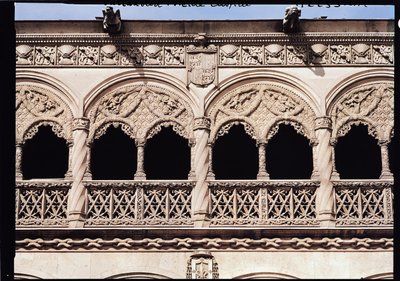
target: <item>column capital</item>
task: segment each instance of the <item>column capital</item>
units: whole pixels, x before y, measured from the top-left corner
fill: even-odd
[[[388,146],[390,142],[390,140],[386,139],[382,139],[378,141],[378,145],[381,146]]]
[[[198,118],[194,118],[193,130],[206,130],[210,131],[211,126],[211,122],[210,118],[206,117],[196,117]]]
[[[90,121],[88,118],[82,117],[80,118],[74,118],[72,122],[72,129],[73,131],[78,130],[82,130],[89,131]]]
[[[261,145],[262,146],[267,144],[267,140],[265,139],[257,139],[256,141],[256,145],[259,146]]]
[[[328,116],[320,116],[315,118],[315,130],[323,129],[332,130],[332,121],[330,117]]]
[[[136,141],[135,142],[136,146],[140,147],[144,147],[146,143],[146,139],[142,138],[138,138],[134,140]]]

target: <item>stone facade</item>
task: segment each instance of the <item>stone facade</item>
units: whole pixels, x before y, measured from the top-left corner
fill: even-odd
[[[15,271],[18,278],[274,278],[389,278],[393,276],[393,177],[390,170],[388,149],[393,133],[394,34],[392,21],[350,21],[306,20],[301,22],[303,33],[282,34],[280,21],[261,21],[123,21],[123,32],[115,35],[104,33],[102,21],[17,22],[16,65],[16,246]],[[308,140],[312,149],[313,175],[307,180],[272,180],[265,166],[268,143],[278,132],[280,124],[288,124]],[[227,134],[234,124],[242,124],[246,133],[257,142],[259,167],[257,178],[253,180],[216,180],[212,169],[213,147],[217,139]],[[352,127],[364,124],[380,146],[382,170],[379,179],[341,179],[335,164],[335,145]],[[165,127],[170,127],[178,135],[188,140],[190,147],[190,172],[187,180],[147,180],[144,165],[145,144]],[[109,127],[119,128],[134,141],[137,151],[136,170],[131,180],[93,180],[90,168],[92,144],[105,134]],[[41,126],[50,126],[55,135],[65,140],[69,150],[68,169],[63,179],[24,179],[22,168],[24,144],[34,137]]]

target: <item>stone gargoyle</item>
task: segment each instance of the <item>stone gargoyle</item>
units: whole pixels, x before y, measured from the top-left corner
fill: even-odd
[[[104,19],[103,20],[103,29],[109,33],[119,33],[121,30],[121,26],[122,24],[120,15],[120,11],[118,10],[114,12],[112,7],[108,6],[107,6],[105,10],[102,11]]]
[[[286,7],[283,23],[283,32],[288,33],[292,33],[299,32],[300,28],[300,22],[299,18],[301,15],[301,10],[296,6],[291,6],[287,8]]]

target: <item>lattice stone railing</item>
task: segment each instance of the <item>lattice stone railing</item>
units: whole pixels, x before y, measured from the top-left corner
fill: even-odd
[[[86,206],[87,219],[85,223],[87,226],[106,225],[117,225],[121,226],[126,225],[188,225],[192,224],[191,213],[191,200],[194,183],[186,181],[176,181],[172,182],[154,181],[139,182],[131,181],[87,181],[83,183],[87,189],[87,208]]]
[[[393,181],[369,180],[358,180],[356,181],[344,180],[334,181],[333,183],[335,190],[335,202],[336,224],[339,225],[393,225]]]
[[[45,181],[16,181],[16,223],[17,227],[32,226],[67,226],[67,206],[68,194],[72,183],[68,181],[53,181],[47,180]]]
[[[213,181],[209,183],[210,190],[211,212],[211,224],[216,225],[243,225],[247,224],[254,225],[318,225],[319,223],[316,218],[316,190],[320,182],[303,180],[305,181]]]

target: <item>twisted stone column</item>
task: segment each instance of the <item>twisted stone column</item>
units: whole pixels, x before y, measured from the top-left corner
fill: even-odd
[[[68,140],[67,143],[69,152],[68,155],[68,169],[64,177],[67,180],[72,180],[72,156],[73,144],[73,140]]]
[[[87,161],[87,167],[84,176],[83,180],[90,180],[92,179],[91,166],[91,151],[92,143],[87,143],[87,158],[86,163]]]
[[[258,141],[257,144],[259,151],[259,168],[257,176],[258,181],[259,180],[267,180],[269,179],[269,175],[266,170],[266,142],[264,141]]]
[[[311,177],[312,180],[318,180],[319,176],[318,167],[318,140],[314,139],[310,141],[311,147],[312,145],[313,163],[313,169]]]
[[[86,143],[89,129],[89,119],[85,118],[77,118],[73,120],[73,139],[74,143],[72,153],[72,173],[73,181],[68,200],[68,213],[69,227],[83,227],[85,218],[85,209],[86,189],[82,182],[87,166],[88,147]]]
[[[316,118],[315,122],[317,127],[315,128],[318,141],[317,149],[317,164],[320,182],[320,187],[317,189],[316,200],[317,218],[319,219],[321,227],[331,227],[335,225],[334,204],[335,197],[333,186],[331,180],[331,176],[333,169],[333,149],[330,143],[332,127],[332,123],[330,118],[326,116]]]
[[[192,203],[194,226],[197,227],[208,227],[210,223],[209,220],[209,204],[210,206],[209,197],[208,183],[207,181],[209,173],[211,169],[210,150],[208,143],[211,123],[209,118],[204,117],[195,118],[194,123],[194,133],[196,140],[194,158],[194,163],[196,179],[196,184],[192,194]]]
[[[393,179],[393,175],[390,170],[389,164],[388,147],[388,141],[382,140],[384,141],[379,141],[379,143],[381,150],[382,172],[381,170],[380,180],[381,179],[388,179],[392,180]]]
[[[144,169],[144,149],[146,141],[145,139],[136,139],[135,141],[137,148],[137,169],[135,174],[134,177],[135,180],[146,180],[146,175]]]
[[[23,144],[21,142],[17,142],[16,144],[16,148],[15,165],[15,172],[16,180],[21,180],[23,179],[23,175],[21,170],[22,158],[22,148]]]
[[[335,147],[337,143],[337,140],[333,139],[331,139],[330,142],[330,144],[332,148],[332,167],[331,180],[338,180],[340,179],[340,175],[337,171],[336,169],[335,154]]]
[[[190,151],[191,168],[188,177],[189,180],[195,180],[196,176],[195,175],[195,146],[196,142],[195,139],[189,139],[189,144],[191,152]]]

